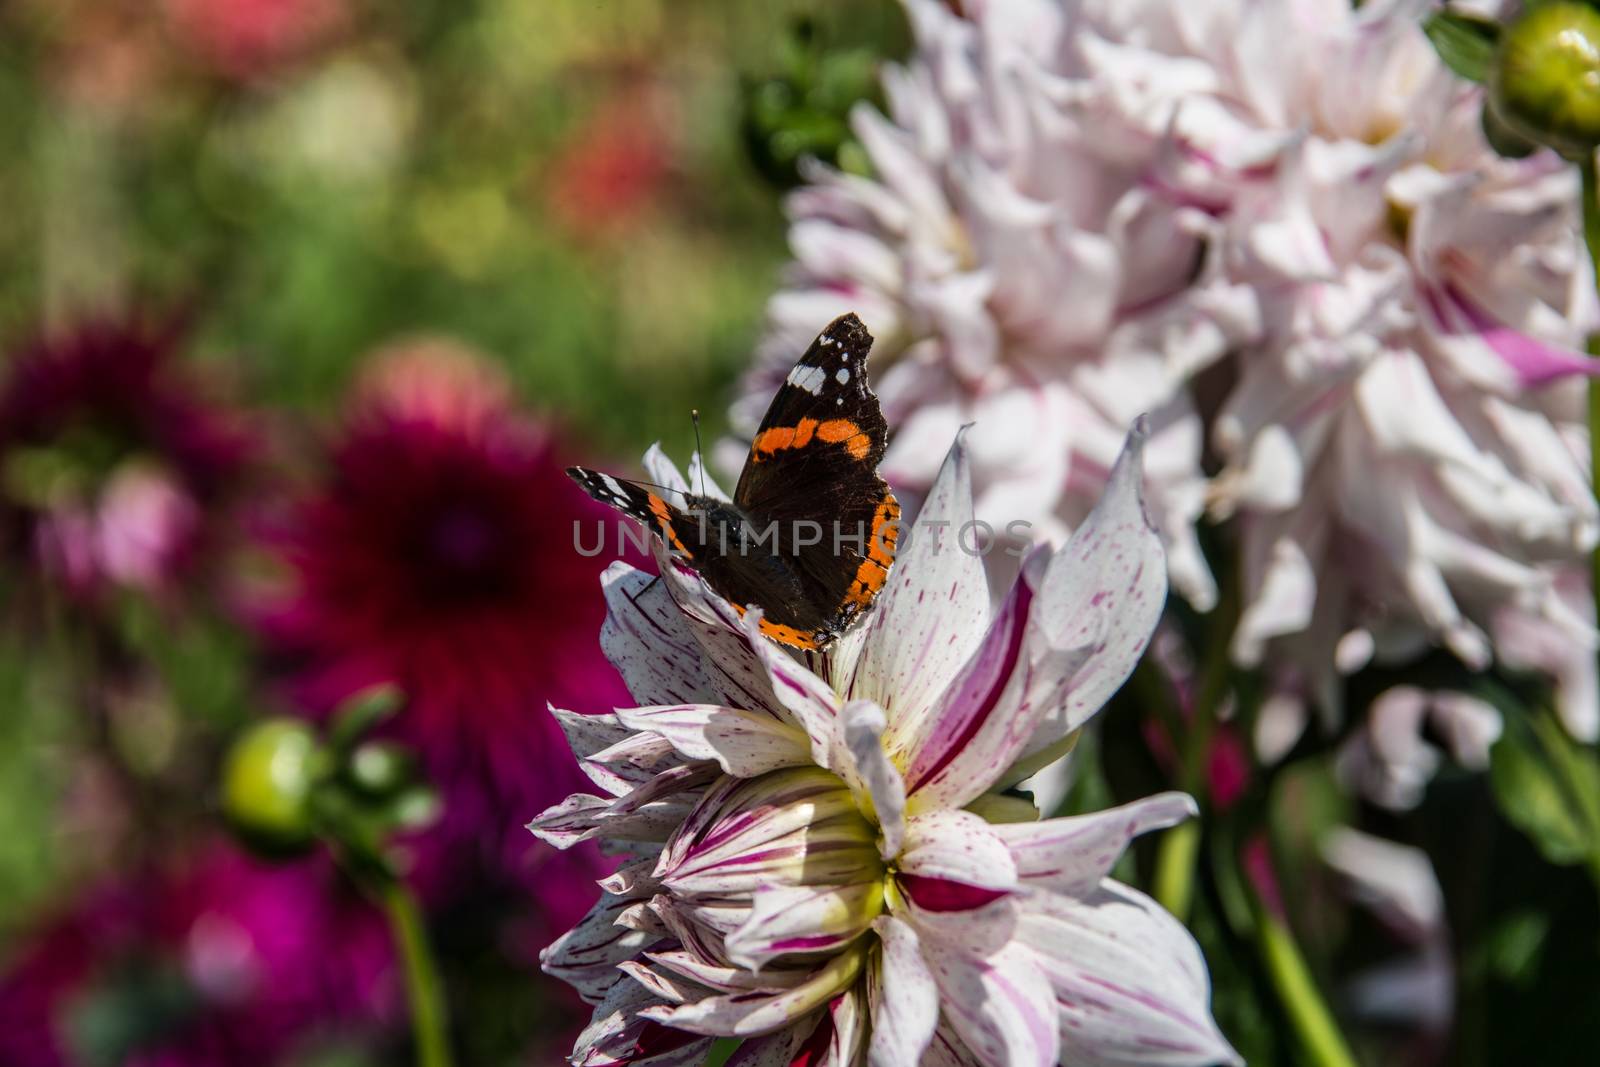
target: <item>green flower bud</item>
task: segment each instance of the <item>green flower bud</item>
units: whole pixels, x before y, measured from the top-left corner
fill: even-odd
[[[365,794],[375,797],[391,796],[410,783],[415,775],[414,761],[407,750],[392,741],[367,741],[359,745],[350,755],[346,772],[352,783]]]
[[[1502,33],[1489,80],[1489,105],[1498,119],[1515,135],[1551,147],[1569,158],[1581,159],[1600,145],[1600,12],[1581,2],[1554,2],[1531,8]]]
[[[225,814],[236,830],[251,844],[270,852],[291,852],[308,847],[316,836],[311,801],[314,789],[326,773],[329,760],[315,731],[307,723],[294,719],[270,719],[251,726],[236,739],[226,757],[222,780],[222,805]]]

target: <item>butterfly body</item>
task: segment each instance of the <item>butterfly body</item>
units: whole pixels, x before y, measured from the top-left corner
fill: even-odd
[[[855,315],[846,315],[830,324],[807,349],[777,393],[755,437],[731,502],[706,495],[667,491],[579,467],[568,472],[592,496],[655,528],[670,549],[741,613],[752,605],[762,609],[761,630],[780,642],[802,648],[825,648],[871,607],[893,564],[900,506],[876,471],[887,444],[887,426],[866,378],[866,359],[873,339]]]

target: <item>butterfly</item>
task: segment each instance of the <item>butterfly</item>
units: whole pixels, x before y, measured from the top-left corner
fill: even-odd
[[[756,432],[731,501],[705,495],[664,489],[575,466],[567,472],[588,494],[655,529],[671,551],[742,615],[751,604],[761,609],[760,631],[783,644],[804,649],[825,649],[872,607],[892,568],[899,531],[900,504],[876,470],[887,448],[887,423],[867,380],[866,363],[873,339],[856,314],[845,314],[822,331],[787,375]]]

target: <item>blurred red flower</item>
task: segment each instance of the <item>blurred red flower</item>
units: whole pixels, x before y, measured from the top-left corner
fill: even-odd
[[[288,570],[289,586],[266,597],[254,613],[300,707],[322,716],[370,685],[393,682],[407,701],[386,730],[413,747],[446,801],[443,824],[416,839],[416,882],[434,903],[490,886],[532,893],[538,909],[533,948],[585,912],[603,869],[594,853],[560,854],[537,848],[522,824],[583,781],[545,704],[605,708],[627,695],[597,645],[604,607],[595,590],[604,559],[582,557],[574,548],[574,522],[592,525],[606,516],[565,477],[548,433],[513,410],[508,387],[489,363],[447,342],[420,342],[378,355],[359,384],[325,481],[297,501],[269,543]]]
[[[547,196],[550,213],[580,237],[603,237],[627,230],[655,204],[670,174],[674,155],[668,125],[661,120],[659,102],[645,89],[624,90],[581,125],[573,138],[559,150],[547,177]]]

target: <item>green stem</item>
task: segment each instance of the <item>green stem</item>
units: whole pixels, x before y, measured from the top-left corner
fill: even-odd
[[[381,891],[381,898],[404,964],[413,1031],[419,1067],[451,1067],[452,1059],[448,1042],[446,1009],[441,985],[416,900],[407,887],[398,880],[389,880]]]
[[[1171,738],[1179,750],[1179,786],[1203,804],[1207,781],[1207,764],[1216,723],[1216,711],[1232,681],[1229,652],[1239,604],[1234,585],[1229,581],[1215,616],[1217,622],[1201,673],[1192,716],[1180,735]],[[1158,845],[1153,883],[1155,897],[1162,906],[1181,921],[1187,922],[1194,895],[1194,883],[1202,833],[1200,822],[1192,820],[1165,832]],[[1181,716],[1169,716],[1169,724],[1181,720]]]
[[[1201,841],[1201,823],[1197,820],[1191,819],[1168,830],[1162,835],[1158,847],[1153,884],[1154,897],[1168,912],[1186,922],[1192,905],[1194,890],[1194,874]]]
[[[1259,950],[1295,1032],[1311,1064],[1315,1067],[1357,1067],[1357,1062],[1345,1041],[1332,1014],[1322,997],[1287,924],[1257,902],[1256,926]]]

